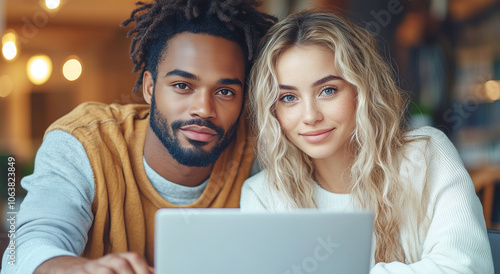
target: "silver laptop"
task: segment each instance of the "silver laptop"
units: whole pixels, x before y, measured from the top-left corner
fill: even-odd
[[[248,274],[343,273],[368,273],[370,266],[372,239],[373,215],[367,212],[351,213],[339,213],[309,209],[300,210],[289,213],[253,213],[241,212],[237,209],[161,209],[155,214],[155,273],[192,274]]]

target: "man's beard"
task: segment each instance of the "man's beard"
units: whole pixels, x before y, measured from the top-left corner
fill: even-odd
[[[154,95],[153,96],[151,105],[151,109],[150,125],[153,131],[174,159],[179,163],[183,165],[197,167],[206,167],[216,162],[220,155],[229,145],[234,138],[236,133],[236,127],[238,123],[239,117],[226,133],[222,128],[215,126],[212,122],[201,119],[192,119],[185,121],[174,121],[169,125],[166,118],[159,112],[156,106]],[[181,147],[179,140],[176,135],[176,131],[181,127],[186,126],[187,125],[196,125],[208,127],[217,133],[218,141],[216,145],[208,152],[203,150],[202,147],[209,142],[198,141],[187,139],[194,148],[185,148]]]

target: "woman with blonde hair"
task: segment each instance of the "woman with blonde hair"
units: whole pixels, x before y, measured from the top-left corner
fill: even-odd
[[[473,184],[454,146],[444,134],[433,128],[407,129],[404,118],[406,99],[396,84],[391,69],[376,51],[374,39],[367,31],[336,15],[311,11],[305,11],[291,15],[271,28],[261,43],[259,54],[251,73],[249,93],[254,123],[258,133],[257,154],[264,170],[246,181],[242,191],[241,210],[285,211],[300,208],[316,208],[341,211],[370,210],[374,215],[374,247],[371,273],[493,273],[493,264],[481,205],[476,195]]]

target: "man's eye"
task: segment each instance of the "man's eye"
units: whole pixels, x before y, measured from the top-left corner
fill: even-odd
[[[229,96],[234,95],[236,94],[232,91],[227,89],[223,89],[219,91],[218,90],[217,94],[223,95],[225,96]]]
[[[189,87],[184,83],[178,83],[173,86],[179,89],[186,89]]]

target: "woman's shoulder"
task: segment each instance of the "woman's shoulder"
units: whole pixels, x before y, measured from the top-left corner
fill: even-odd
[[[455,147],[448,137],[440,130],[436,128],[428,126],[417,128],[418,129],[413,129],[407,132],[406,137],[408,141],[407,149],[407,153],[411,151],[421,151],[431,155],[435,153],[444,153],[450,155],[450,153],[454,157],[458,156],[458,154]]]
[[[403,160],[401,163],[401,170],[405,172],[412,181],[422,181],[424,184],[427,179],[441,177],[451,177],[460,175],[465,179],[466,171],[463,162],[456,148],[449,138],[441,130],[431,127],[424,127],[411,130],[407,133],[407,138],[408,142],[403,153]],[[437,181],[444,182],[442,178]],[[443,185],[440,182],[435,184]]]
[[[406,135],[407,143],[402,152],[402,160],[400,164],[401,171],[414,181],[420,181],[425,182],[425,178],[438,171],[441,172],[449,173],[452,166],[454,170],[459,167],[463,167],[463,162],[456,148],[447,136],[439,129],[427,126],[408,131]]]
[[[412,129],[407,132],[406,136],[410,138],[419,137],[426,137],[430,138],[435,139],[447,138],[445,134],[443,132],[436,128],[429,126],[426,126],[418,128]]]

